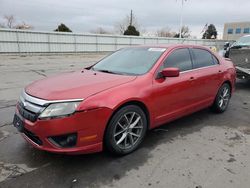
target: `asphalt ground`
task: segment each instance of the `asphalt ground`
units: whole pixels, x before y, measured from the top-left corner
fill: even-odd
[[[53,154],[35,149],[25,141],[11,124],[16,102],[23,87],[35,80],[63,72],[78,70],[88,66],[102,58],[105,54],[85,54],[83,55],[48,56],[0,56],[0,187],[82,187],[136,187],[203,188],[209,187],[214,188],[233,188],[237,187],[244,188],[249,188],[250,180],[250,82],[238,80],[236,86],[236,91],[231,100],[228,110],[222,114],[215,114],[206,109],[162,126],[156,129],[149,131],[141,147],[132,154],[119,158],[113,156],[106,152],[86,155],[72,156]]]

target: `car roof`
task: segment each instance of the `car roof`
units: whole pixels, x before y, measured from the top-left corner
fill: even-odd
[[[132,46],[130,47],[141,48],[145,47],[152,48],[173,48],[186,47],[193,48],[191,47],[196,47],[200,48],[209,49],[208,47],[200,45],[183,44],[146,44],[148,45],[144,45]]]

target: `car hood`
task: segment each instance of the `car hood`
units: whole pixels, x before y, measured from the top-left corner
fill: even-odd
[[[134,80],[137,76],[131,76],[111,74],[108,73],[96,72],[89,70],[85,70],[77,72],[66,73],[36,81],[29,85],[25,89],[26,93],[30,95],[41,99],[50,100],[55,100],[76,99],[83,99],[100,92],[108,89]]]

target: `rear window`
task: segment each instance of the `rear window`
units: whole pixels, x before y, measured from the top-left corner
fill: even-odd
[[[194,68],[198,68],[205,67],[213,65],[217,64],[216,63],[215,59],[213,59],[213,57],[211,53],[206,50],[200,49],[192,49],[194,61],[193,60],[194,66]],[[218,65],[218,62],[217,63]]]

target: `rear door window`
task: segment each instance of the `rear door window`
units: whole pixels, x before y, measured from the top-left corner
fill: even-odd
[[[181,48],[183,49],[178,49],[173,51],[167,58],[164,62],[164,68],[168,68],[171,67],[179,68],[181,72],[182,71],[191,70],[192,68],[192,63],[189,51],[187,48]]]
[[[193,57],[193,64],[194,68],[198,68],[210,66],[217,64],[213,58],[212,54],[208,51],[203,49],[192,49]]]

